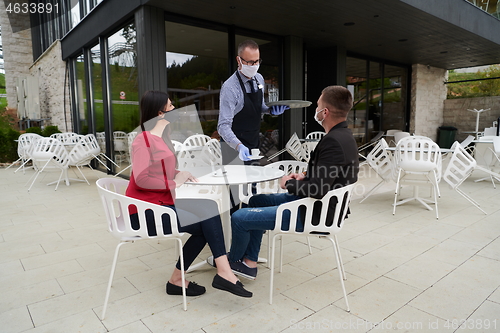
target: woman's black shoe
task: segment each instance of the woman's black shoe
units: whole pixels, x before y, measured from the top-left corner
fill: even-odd
[[[215,275],[213,280],[212,285],[214,288],[230,292],[238,296],[245,297],[252,297],[253,293],[244,289],[243,284],[239,281],[238,281],[234,284],[227,280],[223,278],[217,274],[218,275]]]
[[[206,291],[205,287],[199,285],[194,282],[190,282],[187,287],[186,290],[186,296],[198,296],[204,294]],[[182,287],[174,285],[169,282],[167,282],[166,287],[166,291],[168,295],[182,295]]]

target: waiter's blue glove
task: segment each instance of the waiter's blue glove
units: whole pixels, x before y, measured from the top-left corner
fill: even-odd
[[[290,107],[285,105],[275,105],[271,107],[270,113],[273,115],[280,115],[284,113],[284,111],[290,109]]]
[[[237,147],[237,149],[239,153],[239,158],[243,161],[249,161],[251,160],[249,150],[247,147],[242,144],[239,144]]]

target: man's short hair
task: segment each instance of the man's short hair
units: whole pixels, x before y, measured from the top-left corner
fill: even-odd
[[[322,92],[322,98],[327,107],[335,118],[346,118],[353,105],[353,99],[351,94],[349,90],[342,86],[329,86],[324,88]]]
[[[247,48],[253,49],[254,50],[259,49],[259,47],[257,43],[255,41],[251,40],[245,40],[238,45],[237,54],[239,55]]]

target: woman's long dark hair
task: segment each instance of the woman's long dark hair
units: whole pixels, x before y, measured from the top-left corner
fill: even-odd
[[[141,98],[140,103],[140,124],[142,131],[149,131],[155,126],[157,122],[158,112],[165,109],[164,108],[168,103],[169,97],[168,93],[161,91],[157,91],[151,90],[145,92]],[[175,156],[175,150],[171,141],[170,136],[170,123],[165,129],[162,135],[164,141]],[[177,157],[176,159],[176,167],[177,165]]]
[[[140,103],[140,124],[143,131],[147,130],[151,130],[156,124],[156,119],[158,116],[158,112],[162,110],[168,102],[169,98],[168,93],[161,91],[146,91],[141,98]]]

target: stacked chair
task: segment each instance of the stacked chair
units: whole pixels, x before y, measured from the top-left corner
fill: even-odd
[[[18,141],[18,147],[17,151],[19,158],[6,168],[7,169],[14,165],[18,162],[21,162],[21,166],[16,169],[15,172],[22,168],[24,175],[25,170],[25,166],[32,158],[31,156],[37,140],[43,137],[35,133],[24,133],[19,136]]]
[[[37,171],[30,179],[28,182],[33,179],[28,190],[29,192],[37,178],[44,170],[55,169],[60,171],[59,179],[55,182],[49,184],[57,183],[55,189],[57,189],[60,182],[63,176],[67,186],[69,186],[69,181],[67,173],[70,161],[67,151],[61,141],[54,138],[41,138],[36,141],[31,157]]]

